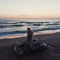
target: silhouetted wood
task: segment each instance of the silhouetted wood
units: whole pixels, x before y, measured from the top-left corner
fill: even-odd
[[[27,28],[27,43],[30,44],[32,43],[32,39],[33,33],[31,29],[29,28]]]
[[[41,51],[42,52],[47,49],[51,49],[51,51],[53,47],[52,47],[48,44],[44,42],[41,42],[37,40],[32,40],[33,34],[32,30],[29,28],[27,28],[27,40],[23,41],[25,40],[18,41],[16,42],[13,48],[16,53],[18,56],[22,56],[29,53],[30,54],[29,52],[33,52],[32,53],[35,51],[36,52]]]

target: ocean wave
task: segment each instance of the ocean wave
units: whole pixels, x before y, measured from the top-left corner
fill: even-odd
[[[51,22],[53,23],[49,22],[24,22],[12,23],[1,23],[0,21],[1,25],[0,23],[0,28],[12,27],[16,27],[29,26],[47,26],[51,25],[49,26],[54,25],[60,25],[60,23],[56,22],[55,23]]]
[[[4,21],[6,20],[2,21],[0,21],[0,36],[12,35],[17,34],[23,34],[27,32],[28,31],[26,31],[29,26],[31,28],[33,32],[36,32],[40,31],[41,33],[41,31],[54,30],[59,30],[60,28],[60,21],[55,20],[57,21],[52,21],[48,20],[50,21],[46,21],[40,20],[42,21],[38,20],[39,21],[31,20],[24,20],[26,21],[22,20],[21,21],[13,20],[15,21],[9,20]]]
[[[2,36],[12,34],[18,34],[27,33],[27,31],[25,30],[18,30],[20,31],[16,31],[4,32],[0,32],[0,36]],[[34,32],[42,31],[49,30],[55,30],[60,29],[60,28],[55,28],[57,27],[54,28],[50,27],[52,28],[47,28],[39,29],[31,30]]]
[[[23,30],[25,31],[18,31],[6,32],[0,32],[0,36],[2,36],[12,34],[17,34],[22,33],[26,33],[28,31]]]

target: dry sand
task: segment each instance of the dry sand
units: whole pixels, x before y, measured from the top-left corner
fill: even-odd
[[[0,60],[60,60],[60,33],[54,33],[56,34],[51,34],[41,35],[37,35],[33,36],[33,39],[37,39],[38,40],[43,41],[53,46],[54,48],[54,50],[52,50],[48,49],[42,52],[41,51],[37,51],[33,53],[28,54],[30,55],[25,55],[21,57],[18,57],[15,53],[12,48],[12,45],[18,40],[26,40],[26,37],[18,38],[4,39],[0,39]]]

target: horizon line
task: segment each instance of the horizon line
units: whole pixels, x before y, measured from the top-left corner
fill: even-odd
[[[18,19],[56,19],[54,18],[59,19],[60,19],[60,16],[52,16],[54,15],[50,16],[44,15],[46,16],[38,15],[24,15],[14,16],[10,15],[12,16],[0,16],[0,19],[15,19],[13,18]]]

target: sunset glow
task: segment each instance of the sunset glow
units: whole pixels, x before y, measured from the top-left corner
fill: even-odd
[[[60,0],[0,0],[0,18],[60,18]]]

